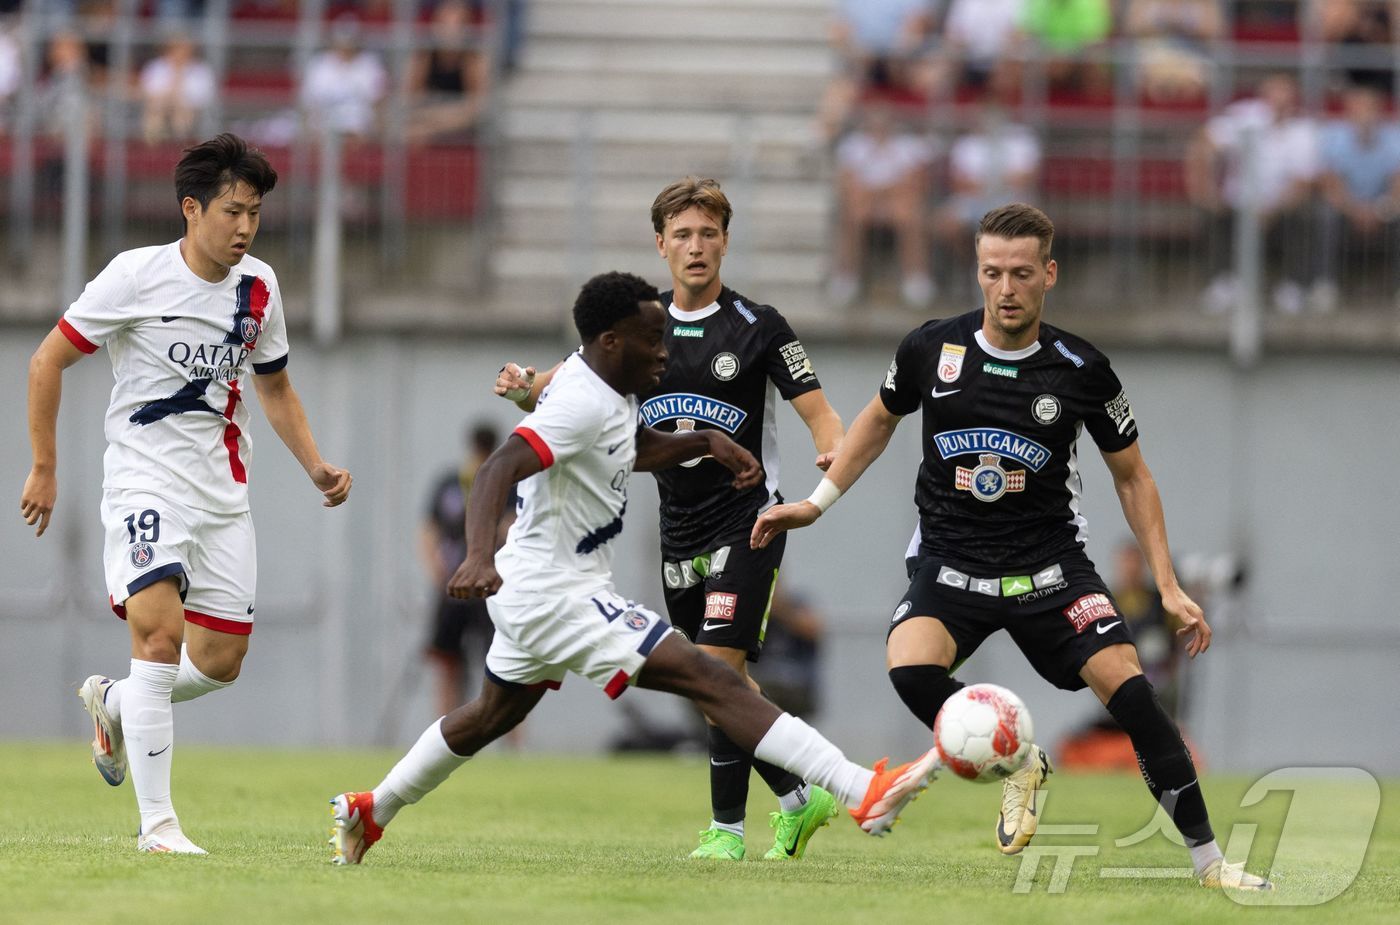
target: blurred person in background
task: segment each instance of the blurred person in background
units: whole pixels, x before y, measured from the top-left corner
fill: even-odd
[[[141,70],[139,80],[143,107],[142,114],[143,137],[149,144],[167,140],[186,141],[193,137],[198,117],[216,100],[217,83],[212,70],[198,55],[194,42],[183,32],[174,32],[169,39],[161,55],[148,62]]]
[[[1131,0],[1128,6],[1124,34],[1136,40],[1139,91],[1148,102],[1171,104],[1203,99],[1210,79],[1212,43],[1226,36],[1226,23],[1220,0]]]
[[[466,434],[467,454],[461,466],[443,474],[431,491],[427,513],[419,531],[419,553],[436,598],[430,635],[425,654],[436,675],[435,700],[437,715],[444,715],[480,691],[480,671],[494,631],[483,599],[456,599],[446,593],[447,581],[467,556],[465,521],[467,503],[477,470],[500,442],[495,425],[484,423],[474,425]],[[508,505],[498,538],[502,541],[514,517],[514,505]]]
[[[307,123],[314,130],[331,130],[362,141],[372,135],[377,127],[379,105],[386,95],[387,73],[378,55],[360,48],[361,26],[353,16],[341,16],[330,25],[330,48],[316,54],[309,61],[300,92],[300,100]]]
[[[1021,36],[1021,26],[1026,0],[951,0],[942,30],[943,44],[939,62],[943,68],[954,73],[951,83],[974,91],[996,88],[1003,93],[1017,88],[1020,71],[1015,52]]]
[[[432,48],[415,50],[409,66],[408,85],[412,108],[407,127],[407,138],[413,144],[466,135],[481,116],[490,92],[491,64],[487,49],[479,42],[470,7],[464,0],[443,0],[433,9],[430,38]]]
[[[840,71],[827,86],[819,107],[820,130],[825,141],[834,140],[847,128],[861,100],[871,95],[880,95],[899,100],[919,100],[929,93],[938,73],[930,54],[937,0],[839,0],[831,32],[831,43],[838,58]]]
[[[1336,308],[1342,295],[1339,281],[1354,275],[1342,272],[1343,255],[1371,255],[1382,269],[1382,284],[1400,306],[1400,126],[1387,112],[1385,94],[1373,83],[1361,83],[1346,90],[1344,117],[1324,126],[1321,137],[1322,241],[1324,276],[1315,286],[1314,309],[1328,313]]]
[[[227,133],[186,151],[175,170],[175,187],[186,229],[178,242],[121,252],[91,281],[40,345],[30,363],[28,408],[33,462],[21,495],[21,516],[43,536],[58,496],[56,429],[65,370],[107,345],[115,378],[107,414],[101,518],[105,532],[104,568],[110,605],[130,632],[130,673],[120,680],[90,675],[78,691],[94,726],[92,761],[107,784],[119,786],[130,771],[141,820],[136,848],[145,853],[206,854],[183,834],[171,798],[174,723],[172,706],[229,687],[239,676],[254,623],[257,568],[248,490],[251,450],[248,413],[239,388],[250,375],[267,420],[330,508],[346,501],[352,476],[322,459],[286,368],[289,354],[281,292],[270,266],[248,254],[259,226],[262,197],[276,186],[277,175],[263,154]]]
[[[1310,0],[1305,14],[1315,17],[1320,38],[1330,44],[1339,45],[1341,49],[1329,49],[1330,64],[1340,69],[1347,83],[1368,85],[1388,95],[1394,89],[1393,45],[1397,38],[1396,29],[1400,21],[1400,3],[1395,0]],[[1357,62],[1346,57],[1355,51],[1381,53],[1387,59],[1387,63]]]
[[[833,274],[828,285],[828,296],[835,305],[849,306],[860,292],[869,231],[887,227],[894,232],[901,280],[901,299],[912,308],[926,308],[934,297],[925,225],[934,148],[929,140],[899,126],[892,106],[874,99],[863,106],[858,129],[839,141],[835,154],[839,209]]]
[[[667,186],[655,198],[650,212],[657,254],[666,262],[674,288],[660,295],[668,307],[663,337],[669,360],[660,382],[640,394],[642,422],[666,433],[692,431],[725,433],[760,459],[767,478],[744,492],[734,492],[728,470],[713,458],[699,457],[655,473],[660,499],[661,578],[670,622],[705,652],[735,669],[756,690],[746,666],[761,659],[770,601],[783,558],[784,543],[756,553],[746,541],[757,514],[779,498],[775,397],[786,398],[810,431],[819,469],[829,467],[843,436],[842,422],[827,400],[804,346],[780,312],[729,289],[721,280],[721,265],[727,252],[732,206],[716,180],[689,176]],[[744,750],[708,718],[712,820],[691,857],[699,860],[738,861],[745,857],[744,833],[751,771],[756,771],[778,799],[780,812],[769,818],[776,835],[765,859],[800,860],[810,839],[837,810],[832,794]],[[495,392],[530,412],[560,366],[539,375],[508,362],[496,380]]]
[[[1203,309],[1213,313],[1228,312],[1240,296],[1232,269],[1234,224],[1244,207],[1257,210],[1266,233],[1267,250],[1278,268],[1272,292],[1273,307],[1282,314],[1298,314],[1306,309],[1310,294],[1305,287],[1319,279],[1319,250],[1312,245],[1313,219],[1312,198],[1319,172],[1318,131],[1314,121],[1300,114],[1296,80],[1288,73],[1274,73],[1263,78],[1254,97],[1236,101],[1208,121],[1187,148],[1185,177],[1188,198],[1204,212],[1207,224],[1205,239],[1212,278],[1202,297]],[[1251,155],[1256,184],[1254,200],[1246,198],[1244,159]]]
[[[22,60],[19,46],[11,33],[8,22],[0,18],[0,131],[5,131],[10,120],[9,108],[11,99],[19,87],[22,77]]]
[[[794,715],[808,719],[819,713],[821,702],[820,662],[825,626],[821,613],[803,596],[789,591],[786,584],[780,583],[776,586],[770,608],[769,619],[764,645],[764,658],[753,666],[751,673],[768,697],[781,708]]]
[[[1113,11],[1109,0],[1027,0],[1023,10],[1022,28],[1025,34],[1039,45],[1042,53],[1047,56],[1045,67],[1051,90],[1065,92],[1086,98],[1098,99],[1107,97],[1110,92],[1109,68],[1105,63],[1089,59],[1085,54],[1092,48],[1108,40],[1113,30]]]
[[[946,259],[942,261],[951,297],[961,299],[975,295],[975,280],[965,270],[973,259],[973,241],[977,227],[983,215],[1002,203],[1033,200],[1042,160],[1041,146],[1035,134],[1026,126],[1010,121],[1010,112],[990,102],[985,102],[978,112],[976,129],[954,139],[948,156],[949,198],[938,208],[933,221],[935,236]]]

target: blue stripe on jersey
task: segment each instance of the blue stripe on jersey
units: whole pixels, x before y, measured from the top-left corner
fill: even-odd
[[[624,501],[622,508],[614,519],[609,523],[590,532],[580,539],[576,547],[576,555],[586,555],[596,550],[621,533],[623,528],[623,519],[626,509],[626,502]]]
[[[127,585],[127,591],[128,597],[161,580],[171,576],[184,574],[183,565],[179,562],[171,562],[138,577]],[[182,601],[186,595],[183,588],[180,593]]]
[[[648,656],[658,643],[671,630],[671,626],[663,620],[658,619],[637,649],[638,653],[643,656]]]

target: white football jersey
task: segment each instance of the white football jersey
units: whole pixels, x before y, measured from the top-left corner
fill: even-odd
[[[610,581],[614,539],[622,532],[628,482],[636,457],[638,406],[635,396],[622,396],[607,384],[575,353],[565,361],[541,396],[535,410],[513,431],[533,448],[546,468],[518,484],[519,513],[495,562],[504,582],[503,591],[515,594],[535,588],[591,588]]]
[[[275,275],[267,264],[248,255],[218,284],[197,277],[181,256],[178,243],[123,251],[92,281],[59,321],[60,330],[85,354],[107,346],[116,378],[105,422],[104,489],[143,489],[198,509],[234,514],[248,509],[247,485],[251,446],[242,394],[248,372],[273,373],[287,365],[288,346],[282,302]]]

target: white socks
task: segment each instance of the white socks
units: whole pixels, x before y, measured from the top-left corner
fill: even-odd
[[[1223,855],[1216,841],[1212,840],[1200,846],[1188,846],[1196,872],[1198,876],[1202,875],[1210,864],[1218,859],[1222,859]]]
[[[179,824],[169,795],[173,744],[173,718],[171,695],[179,670],[179,666],[145,661],[132,658],[129,677],[122,682],[121,702],[123,715],[122,730],[125,739],[131,778],[141,817],[141,831],[148,834],[163,826]]]
[[[386,826],[403,805],[415,803],[446,780],[456,769],[468,760],[468,756],[460,756],[450,750],[441,731],[441,718],[428,727],[409,751],[390,771],[373,792],[373,821],[380,826]]]
[[[782,713],[754,749],[755,757],[783,768],[827,790],[848,807],[853,808],[860,806],[874,777],[874,772],[848,760],[840,750],[805,722],[787,713]]]
[[[232,681],[217,681],[202,673],[189,658],[187,646],[182,644],[178,675],[172,690],[171,703],[185,702],[214,691],[223,689],[231,685]],[[126,680],[115,681],[108,689],[104,703],[114,721],[121,723],[122,693]]]
[[[806,806],[810,796],[809,787],[804,781],[795,789],[787,794],[779,796],[780,811],[785,812],[793,812]]]

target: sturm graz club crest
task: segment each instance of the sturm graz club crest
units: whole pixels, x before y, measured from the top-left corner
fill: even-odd
[[[682,417],[676,419],[676,425],[675,432],[678,433],[695,431],[697,421],[693,418]],[[696,466],[706,457],[702,456],[680,463],[680,466],[688,468]]]
[[[154,550],[150,543],[140,542],[133,546],[130,554],[132,564],[139,569],[143,569],[151,565],[154,560]]]
[[[970,491],[979,501],[994,502],[1008,492],[1022,492],[1025,486],[1025,470],[1020,469],[1008,471],[1002,468],[1000,456],[993,454],[983,454],[979,456],[980,465],[971,469],[960,466],[956,468],[955,489]]]

